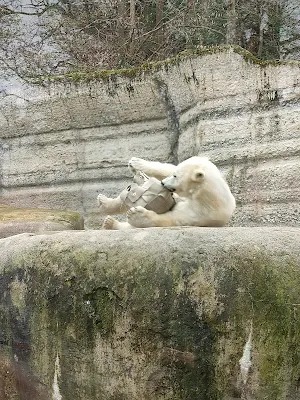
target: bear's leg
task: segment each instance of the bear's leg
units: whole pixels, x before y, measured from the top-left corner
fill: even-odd
[[[133,173],[134,175],[137,171],[141,171],[150,176],[152,176],[160,180],[164,179],[164,178],[173,174],[175,170],[176,167],[174,165],[166,163],[154,162],[135,157],[131,158],[128,164],[129,167]]]
[[[109,215],[109,216],[106,217],[103,223],[102,228],[108,230],[124,230],[134,228],[133,226],[126,222],[120,222],[115,219]]]
[[[119,196],[115,199],[106,197],[105,195],[99,194],[97,197],[97,201],[100,209],[100,213],[105,214],[121,214],[126,212],[127,208],[122,201]]]
[[[135,227],[139,228],[154,227],[161,227],[176,226],[176,222],[166,214],[158,214],[150,210],[148,210],[140,206],[130,208],[127,213],[128,222]]]

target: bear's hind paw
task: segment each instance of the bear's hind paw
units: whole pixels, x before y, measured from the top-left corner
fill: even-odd
[[[108,197],[102,194],[99,194],[97,197],[97,201],[99,208],[100,215],[101,214],[106,214],[118,212],[122,204],[123,203],[119,202],[117,203],[115,199],[108,198]]]
[[[118,228],[118,224],[117,220],[116,220],[112,217],[111,216],[107,216],[104,221],[102,227],[103,229],[108,230],[117,230]]]
[[[106,200],[108,199],[107,196],[103,195],[104,194],[99,194],[97,197],[97,202],[99,207],[103,207],[101,206],[105,205]]]

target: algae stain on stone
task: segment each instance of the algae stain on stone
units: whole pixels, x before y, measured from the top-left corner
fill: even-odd
[[[27,284],[22,281],[19,280],[16,276],[15,279],[12,283],[11,282],[10,289],[11,300],[14,306],[18,309],[21,315],[24,311],[26,306],[25,301],[27,289]]]
[[[106,287],[97,287],[90,293],[85,296],[85,300],[90,309],[90,316],[94,323],[97,330],[104,336],[109,336],[113,332],[114,328],[114,323],[115,315],[119,307],[120,300],[116,293]]]
[[[277,265],[270,259],[262,254],[258,255],[254,253],[250,259],[236,259],[234,265],[226,265],[227,271],[226,277],[222,284],[221,294],[224,299],[224,313],[220,317],[220,329],[218,343],[218,354],[224,353],[226,358],[219,357],[218,364],[219,387],[223,387],[223,391],[234,390],[233,385],[237,389],[241,389],[238,379],[234,382],[239,375],[244,390],[248,387],[253,389],[257,399],[269,399],[276,400],[287,398],[287,393],[293,393],[294,397],[288,398],[296,398],[300,361],[297,355],[299,347],[299,334],[300,330],[299,319],[293,317],[293,304],[299,304],[299,295],[293,288],[300,279],[298,269],[290,259],[283,265]],[[225,367],[230,365],[233,375],[227,375]],[[253,320],[253,328],[249,329],[249,320]],[[248,337],[246,344],[241,339]],[[289,374],[290,384],[286,378]],[[228,321],[232,321],[229,326]],[[223,333],[222,328],[226,328]]]
[[[200,318],[204,315],[206,319],[207,318],[212,319],[221,314],[223,307],[222,303],[218,297],[216,286],[216,279],[214,270],[212,269],[205,271],[200,265],[195,272],[191,276],[189,281],[190,289],[190,293],[195,302],[197,310],[197,313]]]

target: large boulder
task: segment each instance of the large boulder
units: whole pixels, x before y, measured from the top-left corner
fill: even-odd
[[[23,234],[0,240],[0,344],[0,400],[75,400],[168,400],[299,399],[300,359],[300,230],[295,228],[180,228],[164,229],[153,228],[124,231],[110,231],[62,232],[44,235]]]
[[[82,230],[84,225],[83,219],[79,213],[65,210],[59,210],[35,208],[17,208],[0,204],[0,238],[2,238],[22,233],[28,232],[28,233],[49,231],[76,230]]]

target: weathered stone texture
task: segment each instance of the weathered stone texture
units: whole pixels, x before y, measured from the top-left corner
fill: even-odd
[[[99,226],[95,200],[98,192],[103,192],[109,196],[118,194],[131,180],[126,166],[129,158],[135,156],[163,161],[178,162],[192,155],[204,154],[209,156],[224,172],[237,199],[237,210],[233,221],[233,225],[299,225],[300,165],[300,71],[298,63],[266,65],[253,62],[250,56],[234,48],[213,51],[209,54],[182,57],[179,63],[165,63],[166,67],[128,78],[120,76],[106,81],[52,84],[49,89],[33,88],[24,98],[9,96],[2,100],[0,120],[1,137],[0,142],[0,168],[1,198],[3,202],[18,206],[73,209],[84,214],[86,218],[86,226]]]
[[[25,208],[16,208],[3,205],[0,204],[0,238],[3,238],[25,232],[29,233],[33,233],[49,231],[76,230],[80,230],[84,229],[84,222],[79,213],[60,210],[52,210],[40,208],[41,209]]]
[[[23,234],[0,240],[0,390],[1,400],[167,400],[300,400],[299,384],[300,358],[300,291],[300,232],[298,228],[276,228],[187,228],[131,230],[127,232],[111,231],[64,232],[45,235]]]

